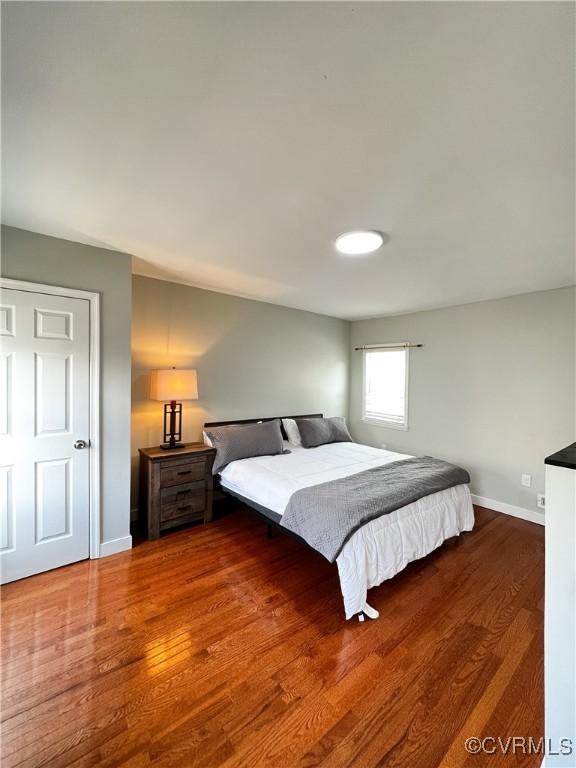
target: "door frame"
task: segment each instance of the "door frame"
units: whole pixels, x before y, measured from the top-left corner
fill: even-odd
[[[101,375],[100,360],[100,293],[0,277],[0,289],[9,289],[48,295],[87,300],[89,304],[89,437],[90,444],[89,479],[89,558],[95,559],[100,557],[101,543],[100,538],[101,506],[101,453],[100,430],[100,379]]]

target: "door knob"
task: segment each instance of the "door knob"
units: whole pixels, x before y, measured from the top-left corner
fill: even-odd
[[[88,442],[84,440],[77,440],[74,444],[74,448],[79,450],[88,447]]]

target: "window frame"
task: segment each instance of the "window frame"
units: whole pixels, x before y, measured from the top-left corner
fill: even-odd
[[[372,425],[376,425],[384,428],[405,431],[409,431],[409,389],[410,367],[410,349],[409,342],[393,342],[374,345],[368,345],[362,349],[362,390],[361,421]],[[405,401],[404,421],[400,423],[381,418],[366,416],[366,357],[367,353],[375,352],[378,348],[394,348],[396,347],[404,349],[405,355]]]

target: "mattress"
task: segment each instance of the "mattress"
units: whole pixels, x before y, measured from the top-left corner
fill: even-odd
[[[410,458],[412,456],[349,442],[351,443],[333,443],[309,449],[285,445],[292,453],[283,455],[254,457],[231,462],[220,474],[222,487],[279,515],[283,514],[290,498],[294,492],[303,488],[331,481],[399,460]]]

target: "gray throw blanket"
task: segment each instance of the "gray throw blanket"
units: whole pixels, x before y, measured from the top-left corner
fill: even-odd
[[[304,539],[307,543],[322,554],[331,562],[335,561],[345,544],[359,528],[375,518],[388,514],[423,497],[457,485],[469,483],[471,478],[466,470],[441,460],[430,457],[420,457],[396,461],[346,477],[298,490],[291,497],[282,518],[281,524]]]

